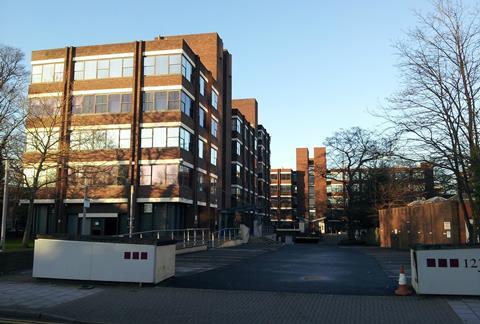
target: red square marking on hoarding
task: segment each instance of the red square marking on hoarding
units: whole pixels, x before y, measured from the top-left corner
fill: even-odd
[[[438,259],[438,266],[441,267],[447,267],[447,259]]]
[[[450,267],[453,268],[458,268],[459,266],[459,260],[457,259],[452,259],[448,260],[450,261]]]
[[[434,259],[428,258],[427,261],[427,267],[436,267],[436,259]]]
[[[131,252],[124,252],[124,259],[131,259]]]
[[[147,260],[148,258],[148,253],[146,252],[141,252],[141,259],[143,260]]]
[[[132,259],[138,260],[139,258],[139,252],[133,252],[132,255]]]

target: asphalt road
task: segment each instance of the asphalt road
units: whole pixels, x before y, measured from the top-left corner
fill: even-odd
[[[309,244],[284,245],[278,249],[211,270],[184,276],[172,278],[163,283],[162,286],[228,290],[247,290],[285,292],[334,294],[361,295],[392,295],[396,285],[395,280],[388,275],[373,256],[364,253],[360,250],[323,245]],[[207,253],[204,258],[209,258]]]

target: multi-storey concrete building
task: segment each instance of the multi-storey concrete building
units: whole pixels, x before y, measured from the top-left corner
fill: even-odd
[[[270,176],[271,185],[270,183],[271,221],[278,228],[292,228],[297,227],[299,219],[297,207],[298,203],[297,196],[297,182],[298,180],[297,173],[291,169],[271,169]]]
[[[231,203],[234,213],[241,218],[241,222],[253,229],[255,224],[263,224],[266,215],[270,213],[269,199],[265,195],[265,191],[269,184],[270,154],[270,138],[264,127],[258,124],[258,104],[256,99],[251,98],[247,99],[236,99],[232,101],[232,150],[232,189],[231,187],[232,198]]]
[[[62,107],[61,122],[58,126],[59,149],[68,152],[53,170],[58,180],[53,186],[43,188],[35,201],[37,232],[57,232],[80,233],[80,221],[85,193],[91,203],[87,211],[87,233],[104,235],[140,231],[195,227],[213,227],[217,219],[218,209],[230,207],[231,135],[231,56],[216,33],[160,37],[153,40],[127,43],[74,47],[36,51],[32,52],[32,76],[29,94],[33,104],[38,98],[59,97]],[[68,173],[74,167],[98,171],[100,176],[89,179],[85,190],[85,173]],[[34,165],[39,155],[27,148],[25,160]]]

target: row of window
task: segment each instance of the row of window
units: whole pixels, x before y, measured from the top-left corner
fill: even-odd
[[[74,80],[86,80],[125,77],[131,77],[133,74],[133,57],[119,58],[78,61],[74,63]],[[189,81],[191,81],[192,73],[193,69],[192,65],[184,55],[179,54],[169,55],[148,56],[144,58],[144,76],[181,74]],[[31,83],[57,82],[63,81],[64,63],[54,63],[50,64],[37,64],[32,66]],[[215,90],[212,90],[211,99],[211,103],[214,109],[218,109],[218,95]],[[205,85],[207,81],[202,75],[199,79],[200,94],[205,97]]]
[[[176,110],[180,109],[186,116],[191,116],[192,99],[183,91],[176,90],[174,91],[167,91],[145,92],[143,96],[142,103],[142,107],[143,111],[157,111],[172,110]]]
[[[132,101],[132,96],[129,92],[124,94],[106,94],[88,95],[74,96],[72,106],[72,114],[82,114],[105,113],[125,113],[131,111]]]
[[[121,58],[97,60],[78,61],[74,63],[74,79],[77,80],[103,79],[106,78],[129,77],[133,76],[133,56],[128,58]]]
[[[107,130],[72,130],[70,140],[70,146],[72,150],[92,150],[107,149],[130,148],[130,129],[109,129]]]
[[[166,55],[148,56],[144,58],[144,75],[148,76],[157,75],[182,74],[190,82],[193,68],[191,63],[189,61],[184,55],[178,54],[174,54],[172,55]]]
[[[51,64],[37,64],[32,66],[31,79],[31,83],[59,82],[63,81],[64,63],[53,63]]]
[[[193,135],[188,131],[181,127],[155,127],[151,128],[141,128],[141,148],[148,148],[179,147],[190,152],[191,148],[191,138]]]
[[[131,93],[125,93],[121,94],[108,94],[86,95],[80,95],[74,96],[72,104],[72,114],[78,114],[115,113],[125,113],[131,111],[132,101],[132,97]],[[151,111],[180,110],[187,115],[191,116],[192,99],[184,92],[179,90],[169,91],[145,92],[143,96],[143,100],[142,105],[143,111]],[[60,101],[56,98],[31,98],[30,103],[32,113],[43,115],[52,113],[60,108]],[[201,117],[201,126],[204,127],[205,120],[203,115],[203,120]],[[206,114],[204,110],[200,108],[200,114]]]

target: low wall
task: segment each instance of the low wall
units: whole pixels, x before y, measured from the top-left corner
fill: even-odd
[[[53,239],[37,239],[35,243],[33,270],[33,277],[40,278],[69,279],[103,281],[149,283],[157,283],[175,275],[175,243],[160,245],[153,244],[106,242],[84,241]]]
[[[5,274],[24,270],[28,270],[32,269],[33,263],[33,250],[27,250],[23,251],[14,251],[0,252],[0,274]]]

